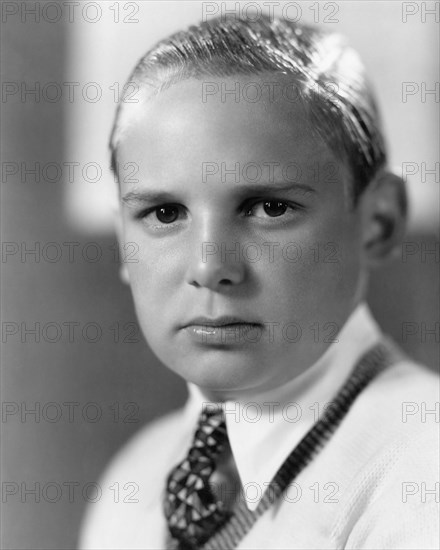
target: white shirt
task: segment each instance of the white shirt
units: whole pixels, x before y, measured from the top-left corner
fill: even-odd
[[[404,358],[375,378],[360,394],[336,431],[315,458],[300,473],[282,497],[255,524],[238,545],[237,549],[401,549],[438,548],[439,532],[439,427],[438,422],[439,380],[436,375]],[[266,486],[286,457],[316,420],[326,402],[330,402],[362,354],[380,338],[380,331],[363,304],[352,315],[338,335],[338,339],[313,366],[279,391],[256,396],[254,402],[261,407],[261,419],[254,423],[248,421],[252,413],[246,403],[239,403],[237,420],[235,403],[226,403],[226,420],[232,451],[243,487],[260,487],[261,491],[244,491],[248,508],[255,508]],[[162,511],[163,491],[168,473],[187,454],[204,397],[196,388],[190,384],[190,397],[183,411],[174,412],[143,429],[119,452],[101,479],[102,499],[89,506],[80,539],[82,549],[160,549],[166,547],[167,527]],[[292,419],[298,409],[302,412],[296,422],[286,421],[285,415]],[[263,403],[281,403],[271,408]]]

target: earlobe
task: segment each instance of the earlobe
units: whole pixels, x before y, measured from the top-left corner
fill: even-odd
[[[362,198],[363,234],[363,242],[364,252],[368,263],[373,266],[381,263],[393,255],[405,234],[407,213],[407,202],[405,185],[402,179],[392,172],[382,171],[366,189]]]

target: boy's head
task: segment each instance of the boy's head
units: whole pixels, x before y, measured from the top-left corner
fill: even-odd
[[[364,293],[368,267],[389,253],[397,241],[403,227],[405,204],[401,180],[385,171],[386,155],[375,103],[358,56],[336,35],[281,20],[261,19],[255,22],[219,19],[174,35],[156,46],[139,63],[129,80],[138,86],[137,103],[121,102],[111,140],[113,163],[119,174],[122,205],[119,228],[121,243],[134,242],[138,249],[137,261],[125,265],[140,322],[148,342],[160,359],[183,377],[221,396],[258,392],[280,385],[305,370],[323,353]],[[133,161],[138,167],[136,179],[123,177],[122,168]]]
[[[223,87],[218,88],[211,82],[213,78],[226,78],[241,75],[252,77],[264,73],[268,76],[266,86],[271,89],[273,101],[282,96],[292,103],[297,102],[306,106],[314,129],[328,145],[350,168],[353,177],[351,192],[355,200],[386,162],[386,151],[376,104],[361,61],[356,53],[341,35],[325,32],[320,29],[280,19],[273,20],[263,16],[256,21],[228,18],[219,18],[175,34],[159,43],[139,61],[129,80],[135,87],[129,87],[118,111],[111,139],[111,149],[116,164],[118,145],[124,133],[136,119],[138,111],[131,101],[133,89],[137,90],[134,101],[148,100],[179,82],[194,78],[204,82],[200,96],[208,102],[213,94],[222,94],[225,101],[257,101],[260,90],[251,87],[228,90]],[[287,75],[283,89],[276,85],[276,75]]]

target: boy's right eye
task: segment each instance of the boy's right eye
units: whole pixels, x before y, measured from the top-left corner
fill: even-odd
[[[179,210],[178,206],[174,205],[165,205],[155,209],[157,210],[155,212],[158,220],[166,224],[174,222],[178,218]]]
[[[157,221],[161,224],[169,225],[175,222],[180,218],[186,218],[186,212],[184,207],[178,204],[170,204],[172,203],[148,208],[140,212],[136,216],[137,218],[143,220],[149,225],[156,226],[155,222]],[[151,217],[155,214],[156,220]]]

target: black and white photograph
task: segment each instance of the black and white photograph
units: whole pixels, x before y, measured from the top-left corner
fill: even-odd
[[[440,116],[440,1],[369,0],[299,1],[1,0],[1,433],[1,550],[440,550]]]

